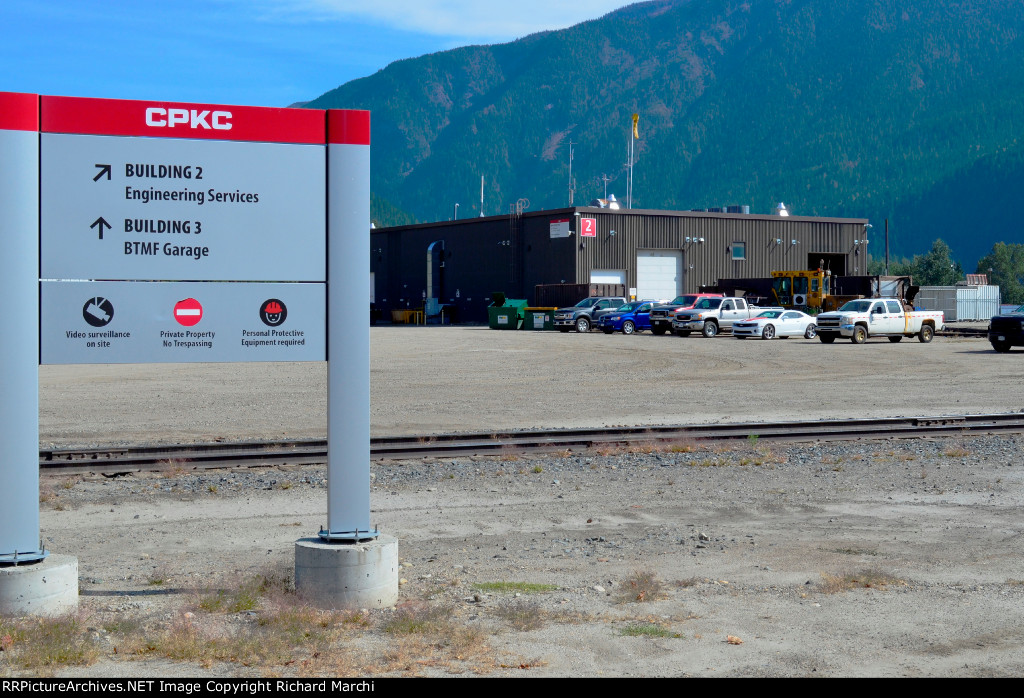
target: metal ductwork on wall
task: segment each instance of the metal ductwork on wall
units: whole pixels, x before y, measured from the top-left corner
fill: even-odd
[[[439,301],[443,291],[443,276],[445,244],[445,240],[437,240],[428,245],[427,254],[426,293],[425,306],[426,315],[430,316],[437,313]]]

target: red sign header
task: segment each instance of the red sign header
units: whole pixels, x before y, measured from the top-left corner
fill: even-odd
[[[329,110],[327,114],[328,126],[328,144],[370,145],[370,112],[359,110]]]
[[[35,94],[0,92],[0,130],[38,131],[39,126],[39,96]]]
[[[46,133],[174,138],[313,144],[325,144],[325,111],[319,110],[105,99],[43,96],[42,101],[42,131]]]

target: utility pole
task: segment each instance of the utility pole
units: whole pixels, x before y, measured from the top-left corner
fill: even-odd
[[[575,188],[572,174],[573,150],[574,143],[570,140],[569,145],[569,205],[571,208],[574,204],[574,194]]]

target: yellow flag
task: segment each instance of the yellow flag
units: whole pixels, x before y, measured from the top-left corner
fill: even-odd
[[[639,139],[638,128],[637,129],[639,115],[635,113],[632,116],[633,134],[635,138]]]

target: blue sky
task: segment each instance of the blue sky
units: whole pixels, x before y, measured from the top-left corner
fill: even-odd
[[[533,32],[561,28],[602,15],[627,4],[627,0],[587,0],[583,3],[555,0],[159,0],[0,0],[0,76],[0,90],[57,95],[279,106],[312,99],[349,80],[370,75],[393,61],[464,45],[510,41]]]

